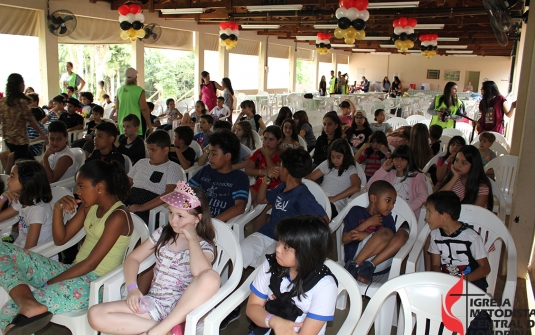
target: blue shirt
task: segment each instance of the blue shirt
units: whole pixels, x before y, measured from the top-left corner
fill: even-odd
[[[212,132],[207,133],[209,134],[202,133],[204,132],[200,132],[195,135],[194,136],[194,140],[199,143],[200,146],[201,144],[201,147],[205,147],[208,143],[208,137]]]
[[[249,196],[249,179],[245,172],[238,170],[234,170],[228,173],[221,173],[207,165],[199,170],[188,182],[190,185],[200,187],[205,193],[208,198],[211,216],[215,217],[224,212],[229,208],[235,205],[235,200],[243,200],[247,201]]]
[[[266,193],[266,200],[273,205],[271,217],[267,223],[263,225],[259,232],[273,239],[275,239],[274,231],[277,223],[284,218],[292,216],[307,214],[323,217],[327,215],[324,209],[316,200],[304,183],[291,190],[284,192],[286,185],[284,182],[279,185]]]
[[[347,215],[344,219],[344,227],[343,231],[344,233],[354,229],[365,221],[372,216],[367,210],[366,208],[359,206],[355,206],[349,211]],[[372,233],[381,229],[386,228],[391,229],[395,234],[396,230],[395,222],[391,214],[387,216],[383,216],[382,225],[369,227],[365,232]],[[344,245],[344,262],[354,259],[356,251],[357,252],[360,241],[353,241]]]

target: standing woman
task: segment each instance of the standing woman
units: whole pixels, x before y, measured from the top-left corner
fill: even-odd
[[[320,96],[325,96],[326,94],[326,79],[324,75],[321,78],[319,85],[319,92]]]
[[[210,81],[210,74],[206,71],[201,71],[202,82],[200,88],[199,100],[202,100],[206,106],[207,110],[210,111],[217,105],[217,97],[216,92],[219,88],[222,92],[224,89],[220,84],[214,81]]]
[[[440,125],[443,129],[448,128],[455,128],[455,120],[460,120],[462,115],[464,114],[464,105],[460,99],[458,99],[457,94],[458,87],[456,83],[452,82],[448,82],[445,87],[443,95],[438,95],[430,105],[427,112],[432,115],[430,126],[435,124]],[[445,112],[447,112],[451,115],[443,118]]]
[[[3,139],[11,152],[14,154],[13,161],[23,158],[33,159],[33,155],[29,149],[29,139],[26,127],[27,123],[47,141],[48,137],[46,133],[41,130],[36,121],[29,107],[31,99],[24,95],[25,84],[21,74],[12,73],[8,78],[5,91],[5,95],[0,101],[0,121],[2,128]],[[7,166],[5,170],[8,175],[11,170],[11,166]]]
[[[225,105],[229,108],[230,112],[229,116],[228,116],[227,120],[232,126],[232,114],[234,110],[234,92],[230,79],[226,77],[222,79],[222,86],[224,89],[223,93],[224,101],[224,105]]]
[[[504,132],[504,113],[507,117],[511,117],[516,107],[516,101],[512,102],[510,106],[506,103],[506,98],[500,94],[498,87],[494,81],[486,81],[482,83],[481,92],[483,97],[479,105],[479,109],[481,113],[481,117],[478,121],[477,125],[479,133],[486,131],[493,131],[503,135]]]
[[[117,120],[117,124],[119,125],[120,134],[124,134],[122,119],[129,114],[135,114],[141,121],[142,128],[141,126],[138,130],[138,135],[143,137],[144,135],[152,132],[152,123],[150,117],[150,110],[146,100],[145,92],[143,88],[137,85],[137,76],[138,72],[132,68],[127,68],[125,75],[126,79],[124,85],[119,88],[117,92],[116,99]]]
[[[393,97],[400,96],[402,92],[402,85],[400,80],[398,76],[394,76],[394,79],[390,87],[390,96]]]
[[[391,84],[387,76],[385,76],[382,83],[382,90],[384,93],[388,93],[390,90]]]
[[[60,83],[61,93],[66,93],[67,87],[71,86],[75,88],[73,96],[77,97],[76,93],[80,92],[82,90],[86,83],[79,75],[73,72],[73,62],[66,62],[66,72],[61,76]]]

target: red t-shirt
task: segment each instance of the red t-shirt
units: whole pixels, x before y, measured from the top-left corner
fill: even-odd
[[[269,169],[265,158],[262,154],[260,148],[253,153],[250,159],[255,163],[255,169]],[[256,176],[256,183],[250,187],[257,192],[263,180],[264,176]],[[272,189],[279,185],[281,182],[279,178],[273,179],[267,189]],[[279,153],[277,153],[271,158],[274,164],[280,163]]]
[[[380,169],[386,158],[387,157],[380,158],[377,152],[373,152],[370,156],[366,157],[365,152],[367,150],[364,150],[359,157],[358,161],[360,165],[361,164],[365,161],[365,175],[369,178],[374,175],[375,172]]]

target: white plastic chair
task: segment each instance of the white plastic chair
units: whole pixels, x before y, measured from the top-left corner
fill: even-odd
[[[447,152],[448,148],[449,141],[452,139],[452,136],[445,135],[443,134],[440,138],[441,143],[440,148],[440,152]]]
[[[196,141],[192,141],[189,146],[195,151],[195,163],[183,172],[186,174],[186,180],[188,180],[202,167],[200,166],[199,166],[197,162],[203,153],[203,151],[200,145]]]
[[[425,119],[418,122],[419,123],[420,123],[425,124],[429,129],[431,120],[427,119]]]
[[[494,180],[493,180],[489,178],[489,180],[491,184],[491,190],[494,197],[494,206],[492,212],[493,212],[499,217],[501,221],[505,224],[506,218],[507,203],[500,189]]]
[[[436,165],[438,161],[439,158],[445,155],[445,153],[444,152],[440,152],[432,158],[431,159],[424,167],[422,170],[422,172],[427,174],[428,172],[431,167]]]
[[[453,128],[445,128],[447,129],[443,129],[443,131],[442,136],[446,136],[450,137],[459,136],[463,137],[465,139],[466,143],[470,143],[468,142],[468,138],[461,130]]]
[[[500,189],[505,199],[507,206],[507,215],[510,215],[512,205],[514,189],[518,166],[518,156],[506,155],[508,156],[501,156],[494,159],[485,165],[484,170],[487,171],[490,169],[493,169],[496,183]]]
[[[357,106],[357,110],[363,110],[367,113],[365,114],[372,116],[375,111],[375,104],[373,103],[361,103],[361,104]]]
[[[349,296],[350,302],[350,307],[347,316],[337,334],[340,335],[349,335],[359,320],[362,312],[362,301],[358,287],[355,281],[348,272],[332,260],[326,260],[325,263],[337,279],[338,283],[338,303],[342,299],[346,300],[346,296]],[[204,322],[204,335],[220,335],[219,326],[223,319],[233,310],[249,297],[251,292],[250,287],[260,268],[257,268],[245,281],[239,288],[208,315]],[[336,304],[338,309],[345,309],[345,302]]]
[[[399,117],[393,117],[385,121],[391,125],[393,131],[394,131],[402,126],[407,126],[409,125],[407,121],[403,118]]]
[[[496,138],[496,142],[502,145],[507,151],[508,153],[510,150],[510,146],[506,138],[502,135],[496,132],[493,132],[491,131],[487,133],[491,133],[494,134]],[[478,135],[474,137],[473,142],[479,141],[479,135]]]
[[[316,138],[317,138],[321,135],[323,130],[323,126],[321,125],[314,125],[312,128],[313,133]]]
[[[127,174],[130,170],[132,166],[132,163],[129,157],[128,156],[123,154],[123,155],[125,162],[125,171]]]
[[[503,156],[508,155],[506,148],[496,141],[491,145],[490,150],[492,150],[496,155],[497,156]],[[479,149],[479,147],[480,142],[478,141],[474,142],[473,141],[472,145]]]
[[[85,155],[84,151],[80,148],[70,148],[70,149],[74,155],[74,160],[73,164],[76,164],[76,170],[78,170],[84,163],[86,158]],[[75,179],[73,176],[72,178],[68,178],[51,183],[51,187],[65,187],[71,190],[72,192],[72,190],[76,184]]]
[[[195,160],[197,161],[199,157],[203,154],[203,151],[199,143],[193,140],[189,146],[191,148],[195,151],[196,155]]]
[[[427,120],[424,116],[420,115],[411,115],[406,118],[407,123],[412,126],[416,124],[416,123],[420,123],[425,120]]]
[[[465,138],[467,139],[467,143],[469,143],[471,134],[472,134],[473,128],[470,124],[463,122],[456,122],[455,127],[455,129],[459,130],[463,133]],[[477,135],[474,135],[474,139],[476,136]]]
[[[298,136],[298,140],[301,147],[305,150],[307,150],[307,144],[305,140],[300,136]]]
[[[73,142],[77,140],[80,133],[84,133],[85,132],[82,128],[81,130],[76,130],[68,132],[68,140],[67,145],[70,146]]]
[[[254,139],[255,147],[256,149],[260,149],[262,147],[263,143],[261,136],[258,133],[258,132],[253,129],[252,132]]]

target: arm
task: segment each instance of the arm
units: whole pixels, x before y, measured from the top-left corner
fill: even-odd
[[[370,143],[365,143],[355,152],[354,157],[355,161],[359,162],[359,159],[363,151],[370,147]]]
[[[148,133],[152,133],[152,125],[150,117],[150,110],[148,105],[146,99],[145,91],[143,91],[140,96],[139,101],[139,105],[142,113],[142,117],[145,119],[147,126]],[[118,106],[115,107],[118,109]]]
[[[47,134],[43,132],[37,123],[37,122],[33,116],[28,120],[28,122],[33,129],[41,135],[39,136],[46,139],[47,138]],[[49,143],[47,142],[49,141],[45,140],[46,143]]]
[[[414,211],[421,207],[426,201],[428,196],[429,196],[426,181],[426,176],[422,173],[417,173],[416,177],[411,178],[413,183],[417,183],[416,188],[416,197],[410,201],[409,206],[413,212]]]
[[[77,130],[82,130],[83,128],[83,124],[78,124],[80,125],[77,125],[73,127],[67,129],[68,133],[69,132]]]
[[[442,272],[441,269],[441,263],[440,254],[436,254],[430,253],[431,257],[431,271],[438,272]]]
[[[262,327],[265,327],[265,320],[268,314],[264,307],[266,300],[261,298],[257,296],[253,293],[251,293],[247,302],[246,315],[250,318],[253,323]],[[293,328],[294,326],[298,326],[302,325],[273,315],[269,320],[269,327],[273,329],[277,333],[284,334],[297,335]]]
[[[154,246],[149,236],[149,238],[139,246],[134,249],[127,257],[124,262],[124,269],[125,283],[126,287],[133,284],[137,284],[138,273],[140,264],[144,260],[148,257],[154,252]],[[143,295],[138,288],[133,288],[128,291],[127,299],[127,304],[131,309],[137,313],[139,312],[139,300]]]
[[[226,210],[222,213],[215,217],[215,218],[225,222],[239,215],[244,213],[246,207],[247,201],[245,200],[235,200],[235,201],[234,205]]]
[[[245,168],[250,160],[251,156],[249,155],[243,158],[245,159],[242,162],[232,165],[233,170],[244,169],[246,169]]]
[[[258,121],[260,128],[258,132],[259,135],[262,136],[264,131],[266,128],[265,124],[264,123],[262,118],[261,117]]]
[[[209,151],[203,151],[203,153],[199,158],[197,162],[199,166],[204,166],[208,161]],[[209,146],[205,147],[208,148],[208,147]],[[248,161],[243,161],[246,162]]]
[[[360,191],[361,186],[361,182],[357,174],[356,173],[350,176],[351,186],[346,189],[340,193],[334,196],[329,197],[329,201],[333,202],[349,197],[354,194]]]
[[[45,169],[47,174],[48,181],[51,183],[58,181],[61,179],[67,170],[73,163],[72,158],[68,156],[64,156],[59,159],[53,170],[51,168],[48,160],[49,156],[53,153],[50,146],[45,153],[41,162]]]
[[[342,236],[342,242],[345,244],[350,243],[354,241],[361,241],[369,235],[365,230],[372,226],[377,226],[382,224],[382,216],[379,214],[377,214],[372,216],[354,228],[343,233]],[[359,219],[355,218],[355,221],[357,221]]]
[[[476,270],[466,275],[465,278],[467,281],[471,282],[484,278],[489,274],[491,270],[489,262],[487,257],[478,260],[476,260],[479,266]]]
[[[443,185],[442,186],[439,190],[440,191],[449,191],[453,190],[453,187],[458,180],[460,179],[460,175],[453,169],[451,169],[451,171],[453,175],[451,179],[447,184]]]
[[[478,195],[474,204],[474,205],[479,206],[485,208],[487,208],[488,198],[488,194],[478,194]],[[480,187],[481,189],[481,184]]]
[[[430,104],[427,110],[427,114],[428,113],[431,115],[435,115],[439,113],[436,109],[435,111],[435,99],[433,99],[433,100]]]
[[[262,183],[261,183],[257,192],[256,203],[259,204],[264,204],[268,203],[267,198],[266,200],[267,190],[270,182],[269,181],[266,185],[267,178],[266,177]],[[277,167],[269,171],[268,177],[272,179],[275,179],[279,177],[280,168]]]
[[[80,87],[79,89],[75,91],[77,93],[82,91],[82,90],[85,86],[86,82],[80,77],[79,76],[80,82]]]
[[[306,131],[307,130],[302,129],[299,133],[298,135],[302,138],[305,139]]]
[[[389,127],[387,130],[388,134],[391,134],[393,132],[392,127]]]
[[[442,181],[445,177],[448,171],[448,165],[452,163],[454,155],[450,155],[446,161],[442,163],[441,167],[440,165],[439,167],[437,163],[436,172],[436,176],[438,181]]]
[[[11,207],[11,206],[0,212],[0,222],[1,222],[16,216],[18,213],[18,211],[17,211]],[[4,201],[0,201],[1,207],[5,203]]]
[[[505,100],[503,104],[503,108],[504,114],[508,117],[512,117],[513,114],[516,109],[516,101],[512,102],[509,108],[508,104],[507,104]]]
[[[322,171],[318,168],[317,168],[313,171],[307,176],[304,178],[306,179],[314,181],[318,179],[324,175]]]
[[[87,214],[85,207],[81,206],[74,216],[65,224],[63,221],[63,213],[73,213],[77,208],[81,201],[75,199],[71,196],[65,196],[55,203],[53,210],[52,229],[54,244],[60,246],[66,243],[83,228],[84,221]]]
[[[247,175],[255,177],[263,175],[261,169],[257,169],[256,166],[255,162],[253,160],[249,159],[245,167],[245,171]]]
[[[181,166],[184,170],[188,169],[191,165],[191,162],[185,158],[180,149],[179,149],[175,147],[171,148],[176,154]]]
[[[395,173],[395,170],[391,170],[393,166],[393,161],[390,159],[386,159],[381,168],[377,170],[367,183],[366,188],[368,192],[370,187],[372,183],[378,180],[385,180],[391,182],[392,182],[390,178],[388,178],[388,176],[390,172]]]
[[[215,81],[213,81],[213,83],[218,90],[223,91],[224,89],[220,84]]]
[[[29,249],[37,245],[42,225],[41,223],[33,223],[29,225],[29,229],[25,244],[24,249]]]

